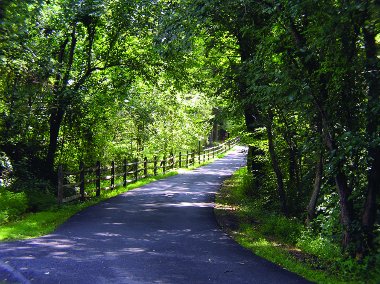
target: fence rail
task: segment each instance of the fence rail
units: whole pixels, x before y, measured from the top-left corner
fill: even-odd
[[[188,151],[185,153],[179,152],[177,156],[172,153],[167,157],[160,159],[155,155],[151,161],[145,157],[142,161],[135,160],[131,162],[126,160],[117,166],[113,160],[109,166],[102,165],[98,160],[95,166],[85,167],[84,163],[80,163],[78,171],[72,172],[64,171],[62,164],[58,168],[58,189],[57,200],[59,204],[68,202],[79,199],[83,202],[87,196],[100,196],[101,190],[112,190],[121,186],[125,186],[142,178],[158,175],[160,173],[164,174],[168,171],[179,168],[186,168],[200,164],[214,158],[219,154],[225,152],[233,147],[239,142],[239,138],[235,138],[213,147],[201,149],[200,142],[198,150]]]

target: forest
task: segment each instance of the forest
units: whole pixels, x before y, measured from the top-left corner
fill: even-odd
[[[251,183],[247,195],[260,196],[262,204],[278,215],[304,223],[307,234],[336,245],[344,258],[373,268],[380,263],[380,16],[380,3],[376,0],[258,0],[129,0],[2,0],[0,4],[0,204],[9,209],[0,209],[0,221],[6,223],[20,212],[7,207],[22,194],[50,200],[56,195],[57,167],[62,164],[71,169],[77,169],[79,163],[93,164],[98,160],[106,162],[162,154],[196,148],[200,140],[203,146],[216,143],[216,129],[223,129],[249,146],[247,167]],[[22,211],[40,210],[28,203]]]

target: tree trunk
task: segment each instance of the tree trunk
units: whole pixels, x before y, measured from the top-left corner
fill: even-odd
[[[288,211],[286,198],[286,194],[284,188],[283,175],[278,162],[277,156],[275,151],[273,133],[272,127],[273,119],[273,115],[271,111],[269,111],[268,117],[268,121],[266,129],[267,129],[269,151],[272,163],[272,166],[276,176],[277,185],[277,189],[280,203],[280,207],[282,212],[284,215],[288,215]]]
[[[55,181],[54,168],[55,156],[57,149],[59,133],[61,125],[64,115],[64,111],[61,107],[57,107],[51,114],[49,123],[50,129],[50,137],[47,155],[46,156],[46,178],[47,178],[52,181]]]
[[[350,249],[350,245],[354,239],[353,234],[353,230],[352,226],[353,220],[353,206],[351,198],[351,192],[349,188],[347,183],[347,179],[346,175],[342,171],[342,167],[343,166],[339,165],[337,170],[338,172],[335,177],[335,181],[338,192],[340,197],[341,219],[343,227],[343,234],[342,245],[345,250],[352,252]]]
[[[340,160],[336,165],[335,183],[336,185],[340,200],[341,217],[341,221],[343,226],[343,231],[342,246],[344,250],[350,250],[350,243],[354,240],[352,227],[353,221],[354,211],[353,202],[351,198],[351,190],[348,184],[348,180],[346,175],[343,170],[344,160]],[[332,135],[329,131],[329,129],[325,114],[322,112],[321,114],[322,118],[322,122],[324,133],[326,145],[328,149],[331,153],[336,153],[338,150],[336,143]]]
[[[297,211],[300,198],[300,181],[298,167],[299,162],[298,157],[298,150],[296,146],[294,145],[293,141],[289,141],[291,143],[288,148],[289,158],[288,170],[289,176],[288,184],[287,186],[288,198],[292,200],[292,208],[296,209]],[[288,195],[291,194],[291,197]]]
[[[321,115],[317,114],[315,123],[316,127],[316,131],[315,134],[318,135],[319,139],[318,143],[319,151],[318,157],[315,170],[315,176],[313,190],[309,203],[307,207],[307,215],[306,224],[309,225],[311,221],[315,218],[316,208],[318,198],[322,184],[323,172],[323,152],[324,152],[322,148],[322,122]]]
[[[366,28],[363,28],[366,54],[366,78],[368,86],[368,99],[367,122],[367,132],[370,140],[368,150],[368,181],[366,199],[362,219],[362,228],[365,235],[362,246],[364,253],[369,249],[373,247],[374,231],[373,233],[376,217],[377,207],[376,200],[380,193],[380,144],[372,141],[379,137],[380,115],[378,109],[380,102],[380,87],[379,83],[380,79],[379,72],[380,63],[377,57],[377,47],[375,37],[375,32],[371,31]]]
[[[323,163],[323,153],[321,150],[319,157],[316,167],[315,174],[315,178],[314,183],[313,190],[309,203],[307,207],[307,215],[306,224],[309,225],[311,221],[315,218],[316,207],[322,183]]]

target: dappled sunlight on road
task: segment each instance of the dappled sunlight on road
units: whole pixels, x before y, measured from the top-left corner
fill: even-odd
[[[156,208],[159,207],[213,207],[214,203],[196,202],[182,202],[178,203],[171,203],[153,204],[145,204],[144,206]]]

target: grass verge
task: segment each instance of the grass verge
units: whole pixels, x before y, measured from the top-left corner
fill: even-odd
[[[225,181],[221,189],[216,197],[215,215],[221,227],[236,241],[244,247],[252,251],[253,253],[266,259],[313,282],[320,283],[379,283],[379,278],[368,272],[365,280],[362,272],[354,274],[340,269],[344,263],[344,259],[330,253],[329,258],[322,258],[318,255],[303,251],[300,245],[303,233],[306,229],[300,221],[288,219],[282,216],[275,215],[262,205],[258,198],[247,195],[247,188],[250,184],[249,176],[245,167],[235,172],[231,179]],[[354,269],[365,269],[365,266],[355,265]],[[331,252],[331,247],[319,249]],[[318,236],[315,236],[312,241],[318,241]]]

